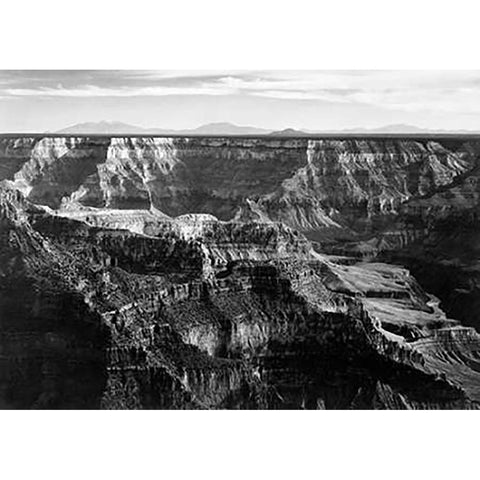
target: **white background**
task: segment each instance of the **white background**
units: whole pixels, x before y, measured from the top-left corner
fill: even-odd
[[[473,1],[344,1],[250,1],[237,2],[203,0],[166,2],[138,0],[124,1],[23,1],[3,2],[0,11],[0,68],[30,68],[243,69],[388,68],[471,69],[480,67],[480,14]],[[359,479],[465,479],[478,477],[478,449],[479,413],[469,412],[12,412],[0,412],[0,479],[22,479],[81,480],[150,478],[181,479]]]

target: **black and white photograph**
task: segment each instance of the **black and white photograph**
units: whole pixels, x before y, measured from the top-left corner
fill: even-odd
[[[2,408],[101,409],[469,409],[480,406],[480,175],[480,111],[472,116],[472,108],[480,107],[480,72],[402,71],[78,71],[1,71],[1,131],[0,145],[2,234],[1,239],[1,341],[2,351],[1,404]]]
[[[451,2],[309,1],[290,3],[246,0],[242,5],[217,0],[164,2],[86,0],[81,4],[19,1],[2,9],[0,76],[0,403],[2,478],[63,480],[155,478],[175,479],[337,479],[474,478],[480,398],[480,67],[477,10],[465,1]]]

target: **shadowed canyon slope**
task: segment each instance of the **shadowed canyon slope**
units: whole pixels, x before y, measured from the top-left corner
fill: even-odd
[[[0,401],[5,408],[475,408],[480,402],[479,274],[478,221],[480,140],[473,137],[416,139],[380,138],[310,139],[306,138],[110,137],[0,137],[0,336],[1,356]]]

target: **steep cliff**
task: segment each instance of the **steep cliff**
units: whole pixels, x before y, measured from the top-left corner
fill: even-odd
[[[480,141],[465,139],[296,139],[48,137],[0,140],[1,179],[0,192],[0,402],[3,407],[32,408],[477,408],[480,401],[480,338],[462,303],[478,309],[478,156]],[[411,267],[420,283],[403,267],[392,265],[391,261]]]
[[[11,137],[0,138],[0,156],[1,160],[0,165],[0,179],[13,179],[14,174],[20,170],[25,162],[27,162],[30,157],[33,148],[37,140],[36,138],[21,137],[19,138]]]
[[[294,255],[278,255],[263,240],[265,256],[243,258],[244,229],[214,229],[215,235],[176,231],[155,236],[102,228],[53,214],[25,202],[19,192],[5,188],[2,192],[1,346],[3,350],[2,403],[9,407],[156,408],[398,408],[474,408],[480,398],[480,380],[475,359],[480,350],[480,337],[472,330],[463,328],[444,316],[405,270],[379,265],[344,265],[305,248],[306,240],[299,240]],[[230,259],[217,254],[219,247],[228,243]]]
[[[95,171],[97,165],[103,161],[109,141],[105,139],[96,139],[68,137],[55,138],[45,137],[34,142],[28,159],[14,175],[14,185],[24,193],[30,200],[53,207],[58,207],[62,198],[69,195],[81,186],[84,180]]]
[[[278,139],[133,137],[129,138],[50,137],[36,140],[27,163],[18,162],[15,183],[32,201],[56,207],[62,202],[88,206],[129,209],[154,207],[171,217],[191,213],[209,213],[222,220],[232,219],[247,202],[272,220],[280,220],[302,231],[317,231],[322,227],[341,227],[364,231],[398,213],[400,205],[413,199],[432,194],[476,168],[480,144],[477,140],[448,140],[346,139],[340,140]],[[7,146],[16,140],[2,138],[2,152],[24,150]],[[2,159],[12,155],[3,153]],[[32,139],[22,139],[28,144]]]

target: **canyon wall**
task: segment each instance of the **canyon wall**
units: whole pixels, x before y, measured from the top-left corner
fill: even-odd
[[[156,208],[168,216],[177,216],[192,213],[207,213],[223,220],[230,220],[236,215],[262,215],[275,221],[282,221],[293,227],[305,232],[334,227],[364,231],[390,215],[398,213],[400,205],[411,200],[430,196],[476,168],[480,140],[450,139],[345,139],[207,138],[132,137],[128,138],[86,137],[48,137],[44,138],[0,138],[0,153],[2,161],[16,159],[1,178],[9,179],[24,192],[29,200],[55,208],[73,204],[114,209]]]
[[[102,137],[0,138],[0,401],[3,408],[478,408],[480,401],[480,337],[458,302],[478,307],[478,179],[480,141],[473,139],[337,139]],[[440,282],[450,267],[449,285]]]

